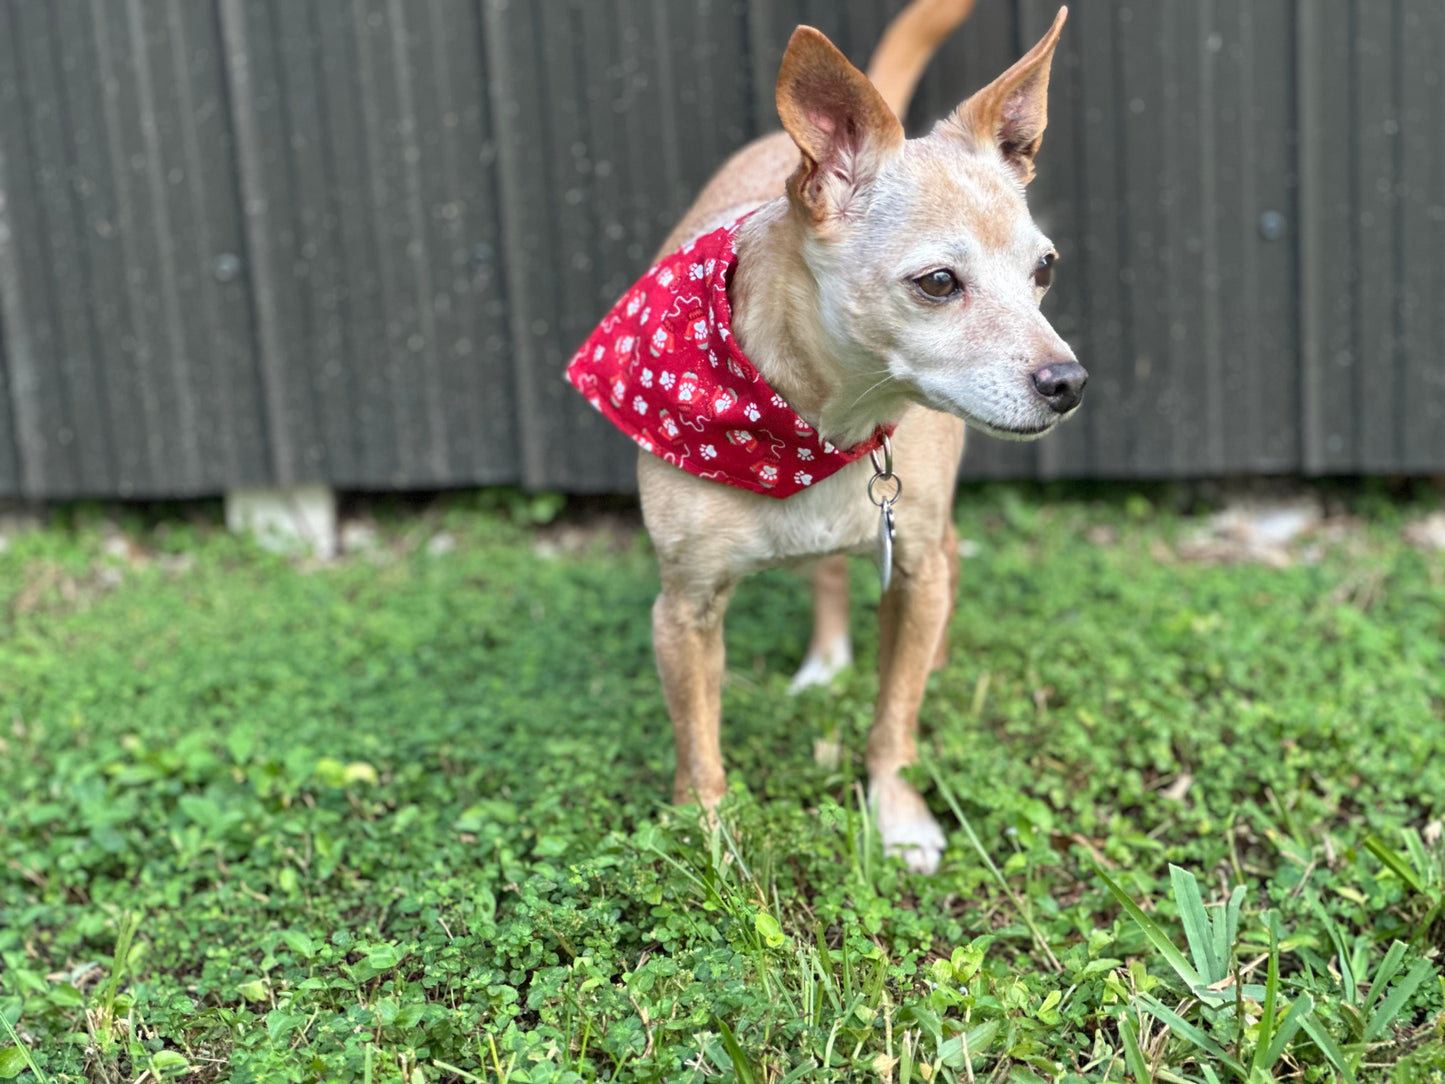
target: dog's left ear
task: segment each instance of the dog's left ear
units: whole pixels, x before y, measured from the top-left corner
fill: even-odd
[[[1047,121],[1047,92],[1053,55],[1068,12],[1067,7],[1061,7],[1049,31],[1030,51],[998,78],[964,102],[944,124],[944,128],[964,136],[980,147],[996,147],[1024,185],[1034,176],[1034,157],[1039,147]]]
[[[777,106],[782,123],[802,153],[803,162],[788,183],[789,195],[817,226],[832,218],[844,218],[890,152],[902,147],[905,137],[900,121],[867,77],[851,64],[820,31],[801,25],[793,33],[782,61],[776,89]]]

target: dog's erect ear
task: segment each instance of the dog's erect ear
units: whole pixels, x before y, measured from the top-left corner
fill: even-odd
[[[1067,7],[1061,7],[1049,31],[1029,52],[998,78],[964,102],[944,125],[944,130],[961,134],[980,147],[996,146],[1025,185],[1034,175],[1034,157],[1039,147],[1047,121],[1047,92],[1052,59],[1068,11]]]
[[[777,106],[782,123],[802,153],[803,163],[787,184],[791,198],[816,224],[835,217],[845,217],[887,155],[901,146],[905,138],[901,123],[871,82],[843,56],[821,32],[802,25],[794,31],[782,61],[776,89]]]

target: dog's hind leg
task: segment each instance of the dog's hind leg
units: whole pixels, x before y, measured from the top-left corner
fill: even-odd
[[[789,685],[789,693],[796,693],[808,687],[828,684],[834,677],[851,664],[853,658],[848,623],[849,600],[847,563],[845,557],[837,555],[820,559],[815,565],[812,578],[814,621],[812,636],[804,660]]]
[[[696,585],[669,584],[665,578],[663,590],[653,606],[653,630],[656,659],[675,736],[677,759],[673,799],[676,805],[696,801],[706,809],[713,809],[725,794],[726,784],[720,747],[721,685],[724,669],[723,619],[731,591],[730,584],[698,590]]]

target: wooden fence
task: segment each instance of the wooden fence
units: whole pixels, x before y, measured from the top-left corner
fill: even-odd
[[[180,496],[312,481],[360,491],[507,484],[587,492],[631,489],[633,452],[560,379],[568,353],[635,275],[704,179],[732,148],[776,124],[771,91],[783,43],[796,22],[816,24],[861,63],[899,0],[0,0],[0,496]],[[972,439],[964,474],[975,476],[1161,477],[1250,472],[1356,473],[1445,471],[1445,259],[1445,5],[1438,0],[1076,0],[1057,64],[1034,208],[1064,256],[1048,310],[1093,374],[1082,417],[1036,445]],[[927,74],[909,121],[918,130],[998,72],[1048,25],[1054,0],[985,0]]]

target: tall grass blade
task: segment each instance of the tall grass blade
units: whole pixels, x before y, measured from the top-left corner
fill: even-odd
[[[1266,1074],[1279,1061],[1289,1043],[1302,1026],[1305,1020],[1314,1010],[1314,1000],[1306,993],[1301,993],[1298,999],[1293,1003],[1276,1030],[1262,1061],[1256,1055],[1256,1066]]]
[[[1275,1023],[1275,1009],[1279,985],[1278,917],[1272,912],[1266,917],[1270,940],[1265,994],[1261,1013],[1259,1033],[1250,1071],[1251,1078],[1268,1067],[1265,1060]]]
[[[724,1047],[727,1052],[732,1063],[738,1084],[756,1084],[754,1075],[745,1054],[731,1029],[720,1017],[716,1022],[719,1029]]]
[[[1133,1076],[1136,1084],[1153,1084],[1147,1061],[1140,1046],[1135,1022],[1125,1013],[1118,1018],[1118,1028],[1124,1049],[1126,1065]]]
[[[1358,991],[1356,981],[1342,934],[1317,897],[1311,895],[1310,902],[1312,907],[1335,947],[1338,958],[1342,984],[1346,1003],[1352,1006],[1358,1006]]]
[[[46,1084],[47,1078],[43,1076],[32,1058],[28,1048],[20,1039],[8,1017],[4,1012],[0,1012],[0,1023],[4,1024],[5,1030],[14,1046],[19,1052],[25,1064],[38,1082]]]
[[[1417,894],[1427,895],[1426,887],[1416,872],[1405,858],[1387,846],[1378,837],[1371,835],[1364,840],[1364,846],[1368,850],[1388,868],[1398,876]]]
[[[1239,918],[1247,891],[1245,885],[1239,885],[1233,891],[1224,908],[1222,920],[1216,918],[1213,929],[1215,940],[1215,953],[1227,973],[1229,969],[1233,950],[1238,938]]]
[[[1355,1084],[1356,1080],[1353,1070],[1338,1045],[1318,1017],[1310,1014],[1301,1018],[1301,1027],[1316,1045],[1329,1063],[1340,1075],[1346,1084]]]
[[[1209,985],[1225,977],[1216,949],[1213,925],[1204,905],[1195,875],[1171,863],[1169,867],[1173,892],[1179,911],[1187,942],[1197,970]]]
[[[1247,1076],[1244,1065],[1213,1040],[1201,1029],[1188,1021],[1150,995],[1143,993],[1135,995],[1134,1002],[1171,1028],[1176,1034],[1192,1043],[1239,1077]]]
[[[1423,882],[1427,889],[1433,886],[1438,877],[1437,869],[1430,859],[1429,855],[1419,831],[1412,827],[1403,829],[1402,833],[1413,867],[1421,876]]]
[[[1111,893],[1184,982],[1190,993],[1218,1001],[1221,996],[1207,989],[1199,974],[1190,964],[1159,925],[1144,912],[1117,883],[1112,880],[1096,863],[1094,869]]]
[[[1371,1042],[1380,1037],[1384,1030],[1399,1014],[1405,1003],[1420,985],[1435,972],[1435,966],[1430,960],[1419,960],[1411,970],[1390,992],[1378,1009],[1371,1014],[1364,1036],[1366,1042]]]
[[[1376,970],[1371,980],[1370,998],[1368,1004],[1372,1005],[1383,998],[1388,987],[1398,971],[1408,947],[1397,939],[1392,944],[1385,957]]]

